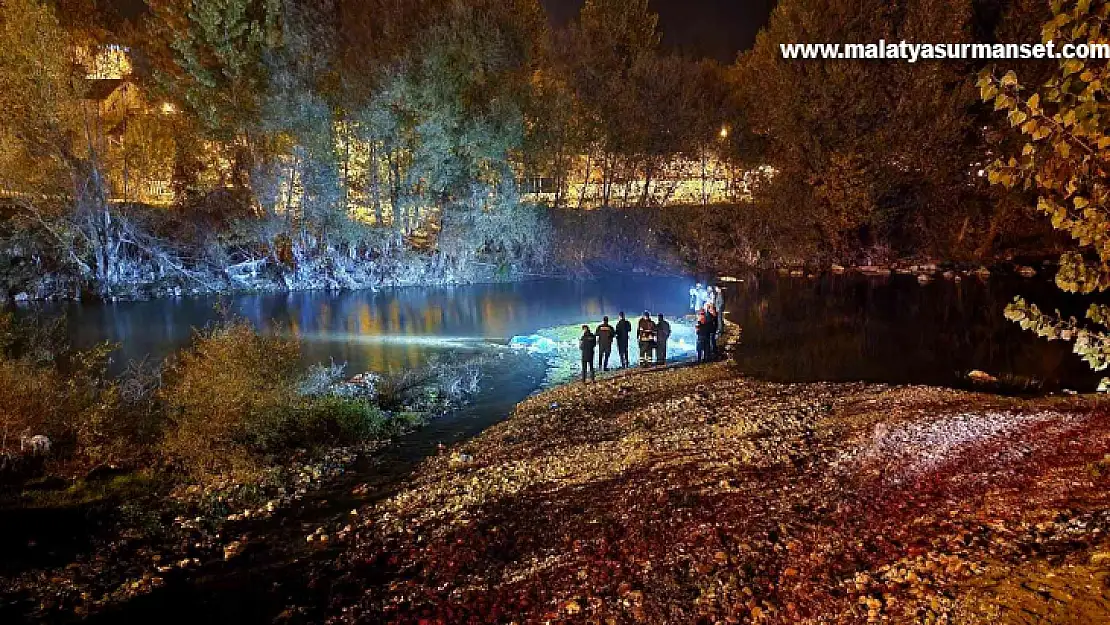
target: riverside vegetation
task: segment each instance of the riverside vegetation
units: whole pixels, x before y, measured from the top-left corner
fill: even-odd
[[[365,374],[346,382],[343,366],[315,366],[304,372],[295,338],[260,333],[246,321],[228,318],[196,333],[193,344],[158,367],[134,366],[118,378],[106,374],[110,344],[83,351],[69,349],[59,337],[60,325],[17,320],[8,312],[0,317],[0,372],[5,409],[0,420],[0,440],[4,441],[7,480],[20,477],[20,468],[35,457],[15,457],[21,438],[40,434],[52,441],[50,457],[58,470],[79,471],[105,465],[143,465],[156,461],[199,480],[225,475],[252,477],[290,449],[336,446],[389,437],[421,422],[427,415],[475,391],[480,371],[476,362],[434,363],[423,369],[382,376]]]
[[[153,573],[130,587],[129,571],[152,549],[162,553],[152,573],[190,567],[199,556],[228,547],[220,538],[220,528],[237,518],[265,518],[302,500],[326,481],[342,475],[359,456],[380,449],[388,440],[456,407],[479,388],[481,357],[428,363],[425,367],[385,375],[363,374],[347,380],[342,365],[316,366],[304,371],[295,339],[259,333],[245,321],[228,317],[196,333],[193,344],[158,367],[134,366],[118,377],[107,373],[110,344],[83,351],[70,349],[63,341],[61,321],[46,323],[0,315],[0,508],[6,520],[3,604],[0,615],[45,614],[90,594],[90,588],[78,584],[27,607],[24,591],[37,585],[37,571],[69,553],[86,563],[71,570],[96,579],[97,597],[107,603],[154,588]],[[50,445],[45,451],[20,444],[32,436],[45,436]]]

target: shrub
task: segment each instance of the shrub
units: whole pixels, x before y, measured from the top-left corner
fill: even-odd
[[[432,361],[420,369],[406,369],[383,375],[377,385],[377,402],[383,409],[399,412],[413,410],[433,410],[464,399],[478,390],[481,375],[480,358],[465,359],[461,358],[441,358]]]
[[[405,427],[405,421],[390,417],[367,397],[344,397],[334,393],[334,385],[343,379],[342,365],[317,365],[302,373],[298,344],[291,338],[259,334],[247,321],[227,320],[197,334],[192,346],[167,365],[160,393],[169,423],[162,447],[166,456],[199,480],[228,473],[243,478],[255,477],[287,450],[351,443],[395,435]]]
[[[17,450],[21,436],[45,435],[53,441],[55,449],[76,459],[101,462],[117,459],[126,454],[136,433],[137,422],[124,410],[120,398],[118,382],[109,377],[106,372],[112,345],[104,344],[84,351],[70,350],[64,339],[64,319],[54,319],[43,321],[16,320],[10,313],[0,313],[0,449]]]
[[[302,398],[297,393],[301,380],[298,371],[299,350],[295,341],[283,337],[260,334],[244,320],[226,320],[196,334],[192,345],[167,364],[164,383],[160,395],[165,403],[169,425],[163,444],[165,453],[196,477],[226,473],[251,474],[260,470],[267,457],[295,444],[304,431],[298,408]]]
[[[334,386],[344,380],[346,365],[332,362],[328,364],[316,364],[310,367],[303,376],[299,388],[299,394],[310,397],[321,396],[331,393]]]
[[[0,403],[3,407],[0,413],[0,449],[18,449],[21,435],[45,434],[55,440],[60,436],[62,419],[58,398],[64,385],[64,381],[53,368],[37,366],[25,361],[2,358],[0,362]]]
[[[309,409],[312,415],[310,422],[320,424],[335,441],[342,442],[355,442],[363,440],[384,438],[398,434],[400,430],[395,422],[375,404],[365,399],[341,397],[334,395],[326,395],[310,400]]]

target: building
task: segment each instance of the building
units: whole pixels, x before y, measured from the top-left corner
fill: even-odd
[[[127,49],[115,44],[92,50],[82,48],[77,51],[77,59],[84,72],[84,84],[80,94],[85,104],[86,124],[101,160],[109,171],[110,197],[116,202],[137,202],[159,205],[172,203],[173,197],[170,181],[171,163],[151,164],[150,159],[137,156],[141,151],[131,144],[145,138],[143,128],[164,125],[164,118],[176,111],[169,103],[152,104],[146,99],[138,83],[133,80],[133,66]]]
[[[699,158],[689,158],[681,154],[652,165],[650,180],[645,166],[628,167],[615,158],[610,161],[584,156],[576,157],[569,165],[562,179],[549,176],[529,176],[520,178],[518,185],[524,198],[550,206],[593,209],[605,206],[614,207],[705,205],[743,202],[750,199],[753,186],[759,178],[773,175],[773,170],[766,166],[752,170],[738,168],[709,153]]]

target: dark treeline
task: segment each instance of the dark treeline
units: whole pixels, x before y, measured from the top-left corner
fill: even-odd
[[[1026,196],[990,190],[986,168],[1013,139],[1000,128],[991,108],[981,104],[975,77],[988,61],[783,61],[778,44],[788,42],[1013,42],[1040,42],[1040,27],[1051,17],[1048,4],[1040,0],[870,1],[787,0],[779,4],[751,52],[741,58],[733,73],[752,129],[761,141],[758,150],[779,173],[755,198],[766,227],[759,246],[792,249],[798,261],[823,256],[841,262],[881,263],[900,257],[927,257],[951,260],[983,260],[1015,248],[1049,246],[1049,241]],[[1043,75],[1055,62],[1026,62],[1026,71]]]
[[[667,53],[660,48],[660,25],[645,1],[589,0],[566,28],[553,28],[537,0],[147,0],[143,2],[4,0],[0,47],[0,181],[4,196],[0,236],[0,273],[6,294],[116,296],[239,288],[333,288],[500,279],[566,270],[636,254],[634,242],[608,246],[606,233],[643,237],[645,255],[681,258],[702,266],[745,262],[884,262],[901,257],[982,260],[1015,247],[1044,246],[1047,238],[1027,209],[1027,198],[990,189],[980,172],[1000,148],[973,85],[980,66],[970,62],[783,61],[778,43],[814,41],[1035,41],[1048,9],[1038,0],[870,3],[783,0],[753,49],[729,66]],[[572,210],[606,209],[580,219]]]

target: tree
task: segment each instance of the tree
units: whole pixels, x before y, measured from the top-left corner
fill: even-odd
[[[635,158],[624,158],[634,154],[642,141],[640,133],[645,120],[637,114],[636,67],[656,52],[661,36],[658,30],[658,15],[650,11],[647,0],[622,1],[616,0],[587,0],[570,31],[570,58],[567,64],[576,99],[580,104],[579,125],[592,140],[587,153],[586,178],[590,180],[595,161],[602,174],[601,205],[610,206],[622,171],[635,167]]]
[[[983,71],[979,83],[983,100],[994,104],[995,110],[1006,112],[1009,125],[1018,130],[1025,141],[1020,153],[994,162],[989,171],[990,182],[1008,187],[1037,191],[1037,208],[1050,218],[1053,227],[1070,235],[1078,248],[1062,255],[1055,283],[1065,292],[1090,294],[1110,290],[1110,127],[1110,106],[1104,81],[1110,78],[1110,71],[1104,61],[1069,59],[1059,61],[1058,72],[1037,88],[1024,87],[1015,72]],[[1087,323],[1046,312],[1018,297],[1007,310],[1006,317],[1045,338],[1074,341],[1073,350],[1098,372],[1110,367],[1110,305],[1092,304],[1086,312]],[[1042,29],[1043,42],[1053,41],[1058,49],[1067,44],[1107,44],[1110,31],[1110,4],[1101,0],[1053,1],[1053,17]],[[1110,390],[1110,379],[1103,379],[1100,390]]]
[[[264,61],[265,51],[277,44],[280,36],[281,5],[279,0],[152,0],[148,3],[152,14],[146,22],[150,28],[145,34],[148,43],[146,52],[159,85],[176,102],[180,102],[201,121],[213,138],[223,141],[234,141],[257,120],[261,103],[260,98],[267,88],[267,74]]]
[[[951,253],[957,242],[935,237],[937,233],[954,233],[979,192],[972,163],[983,158],[984,149],[975,122],[972,70],[967,63],[949,60],[909,63],[873,60],[784,60],[778,44],[795,42],[968,41],[975,16],[971,0],[890,2],[878,0],[852,1],[785,0],[776,7],[766,28],[759,34],[753,50],[739,58],[734,79],[752,129],[766,141],[766,162],[780,171],[778,175],[806,187],[808,197],[801,205],[780,203],[784,215],[820,232],[828,255],[849,260],[873,244],[891,245],[899,252]]]
[[[49,6],[35,0],[3,0],[4,19],[0,24],[0,104],[5,112],[0,124],[3,134],[0,140],[0,179],[6,189],[20,191],[34,190],[46,193],[65,193],[73,190],[72,184],[82,184],[70,178],[71,169],[87,169],[83,162],[94,146],[86,135],[82,95],[82,78],[74,54],[75,44],[61,27]]]
[[[83,97],[84,75],[76,54],[80,44],[63,29],[50,5],[34,0],[4,0],[4,19],[0,24],[0,106],[7,112],[0,122],[0,179],[3,187],[18,193],[18,201],[51,237],[71,264],[77,267],[83,277],[94,280],[103,295],[120,279],[119,262],[124,244],[124,225],[113,213],[108,202],[108,183],[103,164],[103,137],[96,131],[96,112]]]

